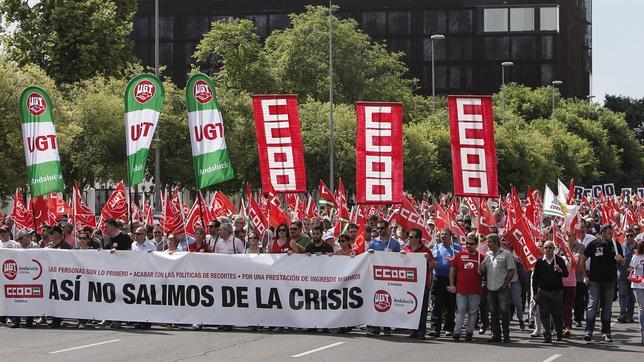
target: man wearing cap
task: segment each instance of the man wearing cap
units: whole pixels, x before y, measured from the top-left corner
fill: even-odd
[[[20,244],[14,240],[11,239],[11,231],[9,227],[5,225],[1,227],[0,228],[0,248],[20,248]]]
[[[588,244],[581,259],[580,264],[583,274],[583,282],[588,285],[589,297],[587,309],[585,333],[584,340],[591,341],[594,328],[596,315],[600,305],[602,309],[600,318],[602,323],[602,337],[605,342],[612,342],[611,329],[611,311],[617,276],[617,265],[624,264],[623,250],[620,244],[616,243],[613,239],[613,227],[609,224],[603,224],[600,230],[600,238],[592,241]],[[590,260],[590,268],[588,269],[586,265],[586,260]]]

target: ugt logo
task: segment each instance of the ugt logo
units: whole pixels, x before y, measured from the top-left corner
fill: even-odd
[[[35,116],[39,116],[44,113],[47,107],[47,103],[43,97],[39,94],[33,91],[27,98],[27,103],[26,105],[29,112]]]
[[[3,264],[2,271],[3,269],[3,275],[9,280],[14,280],[16,277],[18,269],[17,263],[13,260],[11,259],[7,259]]]
[[[195,82],[193,90],[194,96],[197,101],[202,104],[207,103],[211,101],[213,97],[211,89],[208,85],[206,81],[202,80],[199,80]]]
[[[147,80],[143,80],[136,84],[134,91],[134,97],[138,102],[143,104],[147,102],[154,97],[156,89],[153,83]]]

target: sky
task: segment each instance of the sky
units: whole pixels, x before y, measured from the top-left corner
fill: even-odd
[[[595,101],[602,102],[606,94],[627,96],[637,98],[644,98],[644,0],[593,0],[592,26],[593,30],[593,68],[591,90],[591,94],[596,96]]]

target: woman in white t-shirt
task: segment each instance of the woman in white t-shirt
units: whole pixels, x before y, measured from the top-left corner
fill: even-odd
[[[641,334],[641,344],[644,345],[644,242],[640,242],[637,249],[637,253],[631,258],[630,269],[631,270],[629,280],[631,280],[631,286],[639,305],[639,319]],[[632,230],[627,232],[633,232]]]

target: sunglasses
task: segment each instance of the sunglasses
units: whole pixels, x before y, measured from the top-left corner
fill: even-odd
[[[215,225],[208,225],[209,228],[217,228],[217,226]]]
[[[143,235],[145,234],[138,232],[133,233],[136,235]]]
[[[83,240],[87,240],[90,238],[86,237],[81,237],[78,239]]]
[[[289,230],[285,229],[278,229],[278,232],[286,232]]]
[[[297,228],[290,228],[291,231],[296,231],[299,229]]]
[[[632,234],[627,234],[626,237],[634,237],[634,235]]]
[[[260,238],[256,237],[249,237],[249,240],[257,240]]]
[[[554,249],[554,247],[552,246],[548,246],[548,247],[543,248],[545,249]]]
[[[163,233],[159,231],[155,231],[154,234],[161,234]]]
[[[466,242],[466,246],[467,245],[473,246],[477,244],[476,243],[470,242]]]

